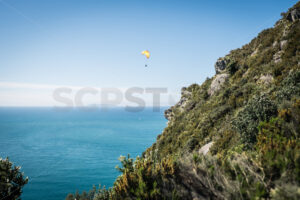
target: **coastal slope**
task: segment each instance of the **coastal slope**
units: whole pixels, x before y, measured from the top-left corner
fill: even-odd
[[[271,28],[264,30],[249,43],[238,49],[233,50],[227,55],[218,59],[214,65],[216,74],[200,85],[196,84],[182,88],[180,101],[172,107],[165,111],[165,115],[168,120],[168,125],[158,137],[155,143],[144,152],[142,156],[135,159],[129,157],[120,157],[121,166],[116,168],[122,172],[115,182],[113,188],[107,189],[103,188],[91,190],[89,194],[81,195],[68,195],[67,199],[171,199],[300,199],[300,142],[299,138],[300,126],[300,1],[285,13],[282,13],[282,18]]]

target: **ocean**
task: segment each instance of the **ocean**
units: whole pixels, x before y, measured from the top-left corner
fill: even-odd
[[[52,108],[0,108],[0,157],[4,158],[8,157],[14,164],[22,167],[21,169],[29,178],[29,182],[23,189],[22,200],[29,200],[41,199],[46,200],[63,200],[68,193],[75,193],[77,189],[80,192],[91,189],[93,185],[98,186],[99,184],[111,187],[114,181],[120,173],[114,167],[120,163],[118,160],[119,156],[129,154],[134,158],[139,155],[156,140],[157,135],[160,134],[166,125],[166,120],[163,115],[163,111],[167,108],[161,108],[159,112],[153,112],[152,108],[147,108],[140,112],[129,112],[122,108],[110,108],[106,111],[100,110],[94,110],[90,111],[79,109],[63,110],[59,110]]]

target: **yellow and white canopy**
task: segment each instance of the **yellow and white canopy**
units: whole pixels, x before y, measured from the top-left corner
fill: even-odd
[[[146,56],[148,60],[150,57],[150,52],[148,50],[144,50],[143,52],[142,50],[142,54]]]

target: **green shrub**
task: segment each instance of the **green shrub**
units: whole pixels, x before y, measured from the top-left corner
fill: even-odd
[[[271,117],[276,115],[277,113],[277,108],[276,104],[267,97],[264,95],[261,96],[253,99],[246,105],[244,109],[239,112],[237,116],[233,121],[232,123],[239,133],[240,133],[242,141],[245,145],[247,148],[252,147],[254,143],[255,144],[258,131],[257,127],[258,127],[260,121],[268,121]]]
[[[300,23],[299,21],[295,23],[297,24],[293,24],[291,28],[289,29],[291,30],[288,34],[287,38],[289,38],[288,42],[287,47],[284,52],[282,57],[283,57],[284,60],[287,60],[293,57],[294,55],[295,57],[298,51],[299,53],[300,49],[300,39],[299,41],[300,35]]]
[[[214,144],[210,149],[210,152],[213,154],[217,154],[219,152],[225,152],[234,144],[232,144],[237,138],[236,133],[231,130],[226,130],[220,133],[220,138],[217,139]]]
[[[260,158],[266,177],[267,181],[274,181],[282,176],[283,173],[289,174],[289,179],[296,181],[300,181],[297,178],[299,174],[297,167],[297,163],[299,160],[300,156],[298,151],[300,147],[300,142],[297,138],[289,136],[286,132],[284,125],[285,122],[279,118],[273,118],[268,122],[261,122],[258,127],[259,131],[256,147],[258,152],[260,153]]]
[[[293,72],[292,72],[282,81],[280,90],[277,92],[277,96],[280,101],[285,100],[289,100],[295,95],[299,96],[300,94],[300,70],[297,71]]]
[[[231,61],[228,65],[227,67],[229,72],[231,75],[235,74],[236,71],[238,71],[239,67],[238,68],[237,62],[233,61]]]
[[[13,166],[13,163],[9,161],[7,157],[4,161],[1,157],[0,160],[0,199],[3,200],[10,200],[19,199],[20,195],[21,195],[23,186],[28,183],[28,178],[25,178],[23,173],[20,171],[20,167],[16,166]]]

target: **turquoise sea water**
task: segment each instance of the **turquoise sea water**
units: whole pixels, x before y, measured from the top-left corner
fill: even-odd
[[[157,135],[161,133],[166,124],[163,114],[164,108],[161,108],[160,112],[153,112],[152,108],[147,108],[143,111],[139,112],[128,112],[121,108],[108,109],[108,111],[89,111],[74,109],[67,111],[59,111],[52,108],[0,108],[0,157],[5,158],[6,156],[17,165],[22,166],[22,170],[29,179],[29,183],[24,187],[22,199],[27,200],[41,199],[46,200],[55,200],[64,199],[68,193],[73,193],[78,189],[79,191],[91,189],[93,185],[101,184],[110,187],[119,174],[114,167],[119,164],[118,157],[129,153],[134,157],[140,154],[155,141]]]

